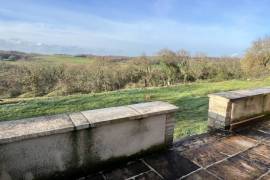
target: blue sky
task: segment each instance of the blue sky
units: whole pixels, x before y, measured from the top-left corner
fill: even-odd
[[[121,55],[140,55],[144,53],[151,55],[163,48],[168,48],[174,50],[185,49],[193,53],[200,52],[204,52],[212,56],[241,54],[249,47],[251,42],[258,38],[269,34],[270,28],[269,18],[270,16],[270,1],[262,0],[259,1],[251,0],[138,0],[25,0],[1,0],[0,13],[0,39],[16,39],[34,42],[38,45],[45,44],[63,46],[72,46],[86,49],[89,53]]]

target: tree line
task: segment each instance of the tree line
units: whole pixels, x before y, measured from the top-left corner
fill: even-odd
[[[0,97],[20,97],[52,95],[64,95],[78,93],[90,93],[117,90],[127,88],[138,88],[158,86],[168,86],[180,83],[186,83],[204,80],[213,81],[219,81],[244,78],[254,78],[263,77],[269,75],[270,51],[270,37],[265,37],[254,42],[250,48],[246,52],[243,58],[224,57],[212,58],[202,53],[191,56],[189,52],[185,50],[174,51],[167,49],[160,50],[155,56],[143,56],[118,60],[113,60],[95,57],[90,63],[83,64],[57,63],[50,64],[48,63],[38,63],[35,61],[25,63],[21,63],[0,62]]]

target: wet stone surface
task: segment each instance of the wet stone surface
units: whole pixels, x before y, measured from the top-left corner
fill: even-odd
[[[171,150],[163,154],[158,154],[151,156],[145,158],[145,162],[155,169],[159,174],[166,179],[176,179],[198,169],[199,167],[188,159],[187,159],[182,156],[176,151]]]
[[[153,154],[131,162],[121,166],[108,170],[102,171],[97,174],[81,178],[79,180],[88,179],[96,180],[103,179],[122,180],[120,179],[135,180],[158,180],[162,179],[173,180],[179,179],[192,180],[237,180],[270,179],[270,120],[253,126],[244,130],[234,133],[218,132],[201,135],[188,138],[187,139],[175,142],[172,148],[164,152]]]
[[[185,178],[182,179],[187,180],[196,180],[194,179],[199,180],[206,180],[204,179],[211,180],[217,180],[220,178],[216,177],[205,170],[200,170],[198,171],[193,173],[189,175]]]
[[[120,179],[127,179],[135,176],[141,173],[142,173],[146,172],[150,170],[142,161],[137,161],[135,162],[131,162],[126,165],[127,166],[122,167],[109,171],[103,173],[105,178],[105,179],[109,180]]]

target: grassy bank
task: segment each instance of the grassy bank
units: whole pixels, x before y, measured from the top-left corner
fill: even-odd
[[[179,138],[180,137],[205,132],[207,128],[207,119],[208,99],[207,94],[215,92],[239,89],[251,88],[267,86],[270,86],[270,79],[263,80],[246,81],[236,80],[220,82],[213,82],[195,83],[170,87],[162,88],[140,89],[126,90],[111,92],[81,95],[63,96],[53,97],[47,98],[47,97],[27,99],[10,99],[2,101],[0,107],[0,121],[17,119],[37,116],[54,114],[66,112],[71,112],[107,107],[117,106],[142,102],[159,100],[168,102],[174,104],[179,107],[179,111],[177,114],[177,122],[175,132],[175,137]]]

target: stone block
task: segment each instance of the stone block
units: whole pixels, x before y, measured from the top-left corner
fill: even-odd
[[[125,120],[129,120],[136,119],[141,114],[126,106],[121,106],[123,107],[116,107],[100,109],[85,111],[80,112],[86,117],[89,122],[91,127],[95,127],[115,122],[115,123],[121,121]]]
[[[69,114],[69,116],[74,125],[77,130],[79,130],[89,128],[90,124],[89,122],[86,118],[81,112],[76,112],[78,113],[73,113]]]
[[[45,136],[59,133],[63,133],[74,130],[74,126],[68,115],[64,114],[60,115],[48,116],[32,118],[25,119],[13,121],[6,121],[0,122],[0,144],[10,142],[21,140],[25,139],[38,137],[41,136]]]
[[[173,112],[177,111],[178,107],[175,106],[165,102],[157,101],[155,102],[150,102],[146,103],[134,104],[127,107],[129,107],[133,109],[141,114],[145,117],[145,116],[154,115],[164,114]]]
[[[247,97],[247,98],[239,100],[232,102],[231,122],[231,123],[238,122],[244,119],[255,117],[262,114],[263,112],[264,95],[257,95],[255,96]]]
[[[270,87],[266,87],[264,88],[241,90],[224,92],[211,94],[209,96],[209,104],[208,123],[209,127],[216,128],[220,128],[224,129],[224,128],[235,124],[239,127],[249,122],[249,120],[253,120],[254,118],[258,118],[270,113]]]
[[[263,109],[264,113],[268,114],[269,112],[270,114],[270,94],[266,94],[265,96],[264,94],[264,102],[263,106],[264,104]]]

